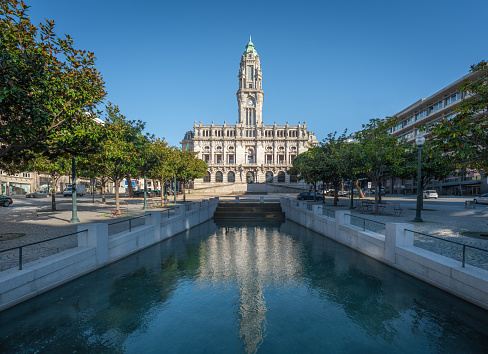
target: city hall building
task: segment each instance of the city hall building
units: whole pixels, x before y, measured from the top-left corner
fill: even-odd
[[[227,125],[225,121],[223,125],[194,123],[193,130],[186,133],[181,143],[183,149],[197,152],[199,157],[209,165],[206,178],[194,180],[194,189],[218,189],[226,192],[255,190],[260,191],[268,190],[278,191],[282,188],[307,188],[303,182],[298,182],[286,173],[292,165],[292,160],[299,154],[318,144],[315,134],[307,130],[305,122],[294,125],[276,125],[265,125],[263,121],[263,109],[264,93],[262,87],[262,73],[260,59],[254,45],[250,39],[241,58],[238,78],[239,88],[237,92],[238,114],[238,120],[235,125]]]

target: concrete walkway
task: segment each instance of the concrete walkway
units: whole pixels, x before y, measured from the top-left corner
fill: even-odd
[[[71,214],[71,199],[58,198],[57,211],[50,211],[50,199],[29,199],[16,197],[12,206],[8,208],[0,208],[0,251],[7,249],[72,233],[77,231],[78,224],[70,224]],[[425,200],[423,215],[424,223],[414,223],[414,231],[436,236],[488,250],[488,240],[471,237],[460,233],[488,232],[488,205],[480,205],[475,209],[464,209],[464,201],[472,198],[442,197],[436,200]],[[382,198],[387,202],[387,206],[382,214],[378,215],[353,209],[352,214],[358,217],[355,221],[358,225],[367,222],[367,229],[377,228],[379,233],[384,226],[359,219],[362,218],[382,223],[393,222],[404,222],[411,223],[415,216],[415,197],[387,197]],[[122,217],[112,218],[107,205],[102,204],[98,195],[93,204],[91,197],[86,196],[78,199],[78,217],[82,223],[102,222],[112,223],[144,215],[142,208],[142,198],[121,198],[129,203]],[[77,246],[77,234],[55,240],[23,248],[23,262],[25,263]],[[462,258],[462,247],[443,241],[415,234],[415,244],[425,249],[457,259]],[[488,270],[488,252],[467,250],[468,263]],[[0,253],[0,271],[18,266],[18,250]],[[325,204],[317,203],[330,210],[348,209],[350,203],[348,199],[341,198],[337,207],[332,206],[332,198],[326,198]],[[129,228],[128,221],[109,226],[109,236]],[[194,195],[186,195],[186,201],[198,201],[216,196],[214,195]],[[265,200],[276,201],[282,196],[296,198],[296,194],[273,194],[265,196]],[[241,201],[258,201],[259,195],[244,195],[239,197]],[[399,205],[403,208],[403,216],[393,216],[393,205]],[[134,226],[144,224],[144,217],[133,221]],[[220,196],[221,200],[234,200],[236,196]],[[113,203],[113,196],[108,196],[108,203]],[[181,203],[183,198],[179,196],[177,201]]]

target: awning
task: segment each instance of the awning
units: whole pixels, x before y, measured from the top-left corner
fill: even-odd
[[[461,183],[462,186],[466,185],[481,184],[481,181],[474,181],[472,182],[467,182]],[[454,186],[458,186],[461,184],[459,183],[454,183],[452,184],[448,184],[440,185],[440,187]]]

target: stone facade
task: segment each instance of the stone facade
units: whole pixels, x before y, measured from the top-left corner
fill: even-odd
[[[236,186],[260,183],[290,185],[296,183],[303,187],[302,183],[295,182],[286,172],[292,165],[293,158],[309,149],[309,147],[318,144],[315,134],[307,130],[305,122],[294,125],[276,125],[264,125],[262,117],[264,94],[262,88],[262,75],[260,59],[250,39],[241,58],[238,78],[239,82],[239,88],[237,92],[237,99],[239,116],[236,125],[227,125],[225,121],[223,125],[202,125],[201,121],[193,125],[193,131],[188,131],[181,143],[183,149],[198,152],[198,157],[207,162],[208,166],[208,174],[204,179],[196,180],[194,185],[195,189],[222,186],[227,185],[226,192],[233,189],[242,190]]]

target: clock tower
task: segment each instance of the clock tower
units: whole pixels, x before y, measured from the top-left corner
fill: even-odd
[[[264,95],[262,89],[262,77],[260,60],[250,36],[249,41],[245,48],[245,50],[241,57],[241,61],[239,71],[239,88],[237,92],[237,96],[239,116],[239,124],[242,126],[256,126],[262,124],[262,108]]]

